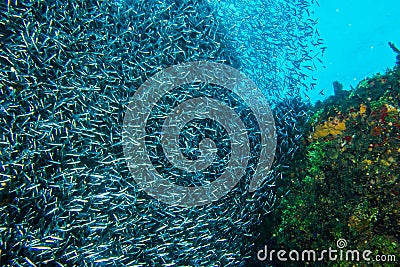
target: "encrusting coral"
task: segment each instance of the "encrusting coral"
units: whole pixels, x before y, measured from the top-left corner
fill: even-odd
[[[274,237],[270,245],[277,248],[304,249],[319,249],[336,246],[336,241],[340,238],[346,238],[349,249],[370,250],[376,255],[381,254],[400,256],[400,178],[400,66],[396,65],[393,69],[364,80],[344,98],[342,93],[339,101],[333,96],[315,106],[315,114],[311,122],[309,133],[304,133],[303,147],[298,149],[303,153],[295,159],[286,174],[287,180],[281,187],[282,192],[290,192],[282,195],[281,205],[271,220],[275,222]],[[346,266],[341,262],[325,262],[327,266]],[[392,262],[386,262],[384,266],[399,266]]]

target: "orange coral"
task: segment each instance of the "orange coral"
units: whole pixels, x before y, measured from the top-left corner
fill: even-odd
[[[359,113],[361,116],[365,114],[367,109],[367,106],[365,104],[361,104],[360,106],[360,110]]]
[[[383,128],[379,126],[376,126],[372,128],[370,133],[372,137],[373,136],[377,136],[381,135],[381,134],[383,130]]]
[[[358,116],[365,116],[367,108],[368,107],[364,104],[360,104],[360,108],[358,112],[354,111],[350,113],[350,115],[352,118],[356,118]]]
[[[331,135],[335,136],[341,134],[345,129],[346,131],[345,121],[335,117],[333,118],[329,118],[329,120],[315,127],[315,130],[312,136],[313,139],[317,139],[323,137],[327,137],[325,136]]]
[[[385,104],[384,106],[386,107],[388,113],[392,112],[396,113],[394,112],[398,112],[398,109],[393,106],[389,104]]]

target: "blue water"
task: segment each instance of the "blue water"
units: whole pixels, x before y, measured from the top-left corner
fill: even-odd
[[[390,0],[385,1],[361,0],[342,0],[328,1],[321,0],[310,5],[308,9],[311,18],[318,22],[315,26],[317,33],[323,40],[323,44],[319,47],[326,47],[323,52],[309,44],[309,55],[314,57],[315,53],[321,52],[318,56],[324,64],[314,60],[315,66],[312,72],[306,72],[309,77],[308,84],[315,83],[315,89],[306,92],[312,103],[325,98],[333,93],[332,81],[337,80],[343,84],[345,90],[355,86],[366,77],[393,67],[395,62],[395,55],[388,45],[388,41],[400,44],[400,1]],[[278,19],[278,24],[283,23],[281,19],[285,17],[275,10],[275,6],[269,5],[262,1],[244,1],[224,0],[222,1],[214,1],[221,10],[219,13],[222,19],[228,26],[233,28],[238,40],[235,46],[240,47],[243,54],[242,60],[245,64],[248,70],[242,70],[256,81],[260,78],[256,77],[248,69],[256,69],[264,71],[263,76],[272,69],[266,69],[264,63],[270,55],[264,52],[270,43],[276,44],[265,26],[270,25],[273,17]],[[278,53],[275,62],[280,62],[285,57]],[[265,86],[265,81],[258,81],[260,87]],[[276,3],[292,3],[289,1],[276,1]],[[316,36],[307,36],[310,40]],[[305,61],[303,65],[311,65]],[[285,71],[283,67],[280,71]]]
[[[317,28],[327,47],[324,57],[322,58],[326,68],[318,68],[314,75],[318,82],[317,90],[309,94],[314,101],[333,94],[332,81],[337,80],[343,83],[345,89],[350,89],[350,84],[354,87],[364,78],[393,67],[395,62],[395,55],[388,45],[389,41],[394,43],[400,45],[400,1],[392,0],[381,1],[367,0],[345,0],[325,1],[321,0],[318,6],[314,5],[313,9],[319,20]],[[325,96],[317,94],[324,89]]]

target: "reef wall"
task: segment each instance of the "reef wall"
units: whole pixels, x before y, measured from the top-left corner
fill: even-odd
[[[393,69],[389,69],[384,73],[375,75],[360,82],[356,88],[349,91],[343,89],[339,82],[334,83],[337,94],[317,103],[313,109],[313,115],[308,124],[309,129],[305,133],[296,158],[290,168],[285,174],[286,180],[280,180],[279,207],[274,214],[269,215],[269,224],[265,226],[266,236],[274,236],[268,240],[269,246],[275,249],[322,251],[329,248],[338,249],[336,242],[343,238],[347,241],[345,249],[362,251],[369,250],[375,255],[391,255],[396,257],[397,261],[400,254],[400,208],[400,184],[399,180],[400,142],[400,69],[397,64]],[[354,263],[344,260],[329,261],[326,256],[324,261],[315,263],[324,266],[347,266]],[[373,262],[374,266],[397,266],[396,262],[390,261],[386,256],[387,262]],[[296,262],[284,263],[276,261],[273,266],[298,266]],[[371,264],[360,260],[359,264]]]

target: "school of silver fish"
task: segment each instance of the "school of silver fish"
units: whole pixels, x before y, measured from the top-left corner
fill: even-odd
[[[316,21],[308,11],[314,0],[264,0],[250,1],[142,0],[109,1],[97,0],[9,0],[0,2],[0,266],[245,266],[255,255],[256,227],[274,206],[273,179],[254,193],[248,193],[247,187],[258,156],[259,129],[249,109],[231,94],[219,94],[219,98],[234,102],[252,140],[252,153],[245,176],[235,189],[218,201],[202,207],[184,208],[163,204],[145,194],[130,176],[122,150],[121,137],[123,116],[130,98],[145,80],[166,67],[185,62],[205,60],[228,64],[244,72],[256,82],[273,102],[285,95],[298,95],[301,87],[307,86],[305,79],[324,49],[315,27]],[[182,93],[177,90],[163,98],[148,125],[148,151],[157,170],[172,175],[178,175],[163,157],[157,137],[162,119],[176,104]],[[203,128],[203,135],[216,135],[222,150],[219,163],[211,172],[187,180],[211,179],[223,169],[229,159],[229,141],[217,124],[209,121],[186,129],[181,140],[189,158],[196,145],[188,135],[199,135],[198,128]],[[277,161],[281,166],[288,163],[295,150],[290,140],[298,140],[301,133],[286,131],[296,126],[296,118],[308,115],[301,111],[285,112],[277,129],[285,148],[278,150]],[[234,10],[243,10],[243,15]]]

